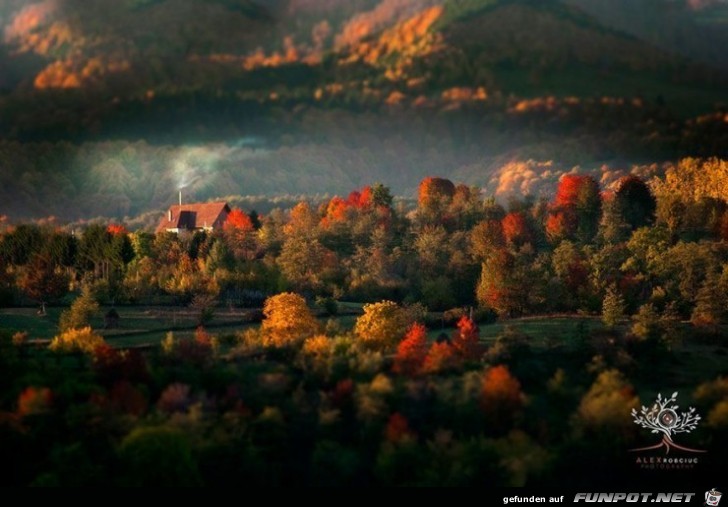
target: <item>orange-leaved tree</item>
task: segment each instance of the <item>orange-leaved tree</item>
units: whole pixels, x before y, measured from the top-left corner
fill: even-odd
[[[507,366],[503,365],[498,365],[488,369],[483,376],[481,395],[482,406],[490,422],[496,427],[501,429],[509,427],[524,404],[525,398],[521,390],[520,382],[512,375]]]
[[[436,177],[427,177],[419,184],[418,201],[420,211],[430,218],[440,218],[440,216],[447,208],[452,201],[455,191],[455,185],[448,179]]]
[[[445,341],[433,343],[429,350],[424,362],[423,369],[424,373],[437,373],[452,370],[458,367],[461,361],[450,343]]]
[[[350,207],[349,203],[340,197],[334,196],[329,202],[326,208],[326,213],[321,223],[325,227],[338,222],[345,222],[347,219],[347,211]]]
[[[524,213],[519,211],[520,212],[512,212],[507,214],[502,221],[502,225],[504,237],[507,242],[516,246],[520,246],[524,244],[533,242],[533,234],[530,226]]]
[[[302,201],[292,208],[290,212],[290,219],[283,229],[287,235],[294,235],[311,236],[316,230],[319,220],[317,215],[307,202]]]
[[[263,345],[269,347],[282,348],[302,343],[306,338],[315,334],[319,330],[319,325],[302,296],[294,293],[283,293],[270,297],[265,301],[263,311],[265,318],[262,323]]]

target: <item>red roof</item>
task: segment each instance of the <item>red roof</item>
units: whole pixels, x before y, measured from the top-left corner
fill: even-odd
[[[163,216],[155,232],[164,232],[171,229],[179,229],[190,230],[208,228],[217,228],[222,227],[230,210],[229,206],[224,202],[214,202],[210,203],[200,203],[177,205],[171,206],[168,213]]]

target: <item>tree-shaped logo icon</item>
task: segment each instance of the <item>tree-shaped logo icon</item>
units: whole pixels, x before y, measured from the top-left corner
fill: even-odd
[[[633,408],[631,414],[636,424],[656,434],[662,434],[662,440],[656,445],[635,449],[631,451],[644,451],[665,447],[666,455],[673,448],[689,452],[707,452],[703,450],[693,449],[676,444],[673,440],[673,435],[680,433],[689,433],[696,429],[701,418],[695,411],[695,407],[690,407],[688,411],[678,412],[679,407],[676,402],[678,393],[674,392],[670,398],[663,398],[659,393],[655,402],[651,407],[642,406],[640,412]]]

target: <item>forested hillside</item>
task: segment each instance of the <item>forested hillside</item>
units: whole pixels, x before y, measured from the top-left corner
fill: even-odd
[[[0,5],[4,36],[0,51],[0,189],[0,213],[13,219],[55,216],[67,221],[93,217],[130,217],[162,209],[173,200],[185,174],[195,180],[187,190],[190,199],[204,200],[230,195],[335,194],[375,179],[388,184],[396,194],[413,197],[413,182],[428,174],[444,174],[484,188],[487,194],[505,198],[512,192],[539,194],[542,172],[552,191],[554,176],[578,167],[601,178],[604,173],[628,174],[636,167],[673,164],[683,156],[727,156],[726,78],[719,66],[645,37],[617,22],[631,11],[620,3],[621,18],[610,22],[597,2],[538,2],[518,0],[248,1],[195,2],[191,0],[115,1],[46,0],[33,3],[6,1]],[[719,5],[681,11],[720,23]],[[529,184],[503,185],[514,167],[527,172]]]

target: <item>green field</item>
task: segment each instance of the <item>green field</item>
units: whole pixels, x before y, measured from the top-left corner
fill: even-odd
[[[108,311],[108,307],[102,308],[102,312],[92,321],[92,325],[113,345],[121,347],[156,344],[162,340],[168,331],[174,331],[176,336],[184,338],[193,336],[197,321],[195,314],[189,309],[171,306],[158,307],[122,306],[115,308],[120,316],[119,329],[105,330],[102,315]],[[480,326],[481,340],[491,343],[509,327],[528,335],[534,340],[534,345],[545,345],[549,339],[572,339],[579,331],[579,322],[585,322],[587,330],[599,326],[598,318],[576,317],[547,317],[516,319]],[[62,308],[49,308],[46,316],[37,316],[35,308],[18,308],[0,309],[0,329],[28,332],[29,339],[49,340],[58,333],[58,322]],[[251,310],[241,309],[218,309],[205,329],[214,334],[229,334],[257,325],[245,322],[246,313]],[[335,317],[337,323],[345,332],[352,329],[356,319],[356,313],[360,313],[362,305],[358,303],[340,303],[340,311],[345,314]],[[452,329],[433,326],[428,334],[433,340],[442,333],[450,334]],[[328,316],[321,316],[321,320],[327,320]]]
[[[153,307],[126,306],[115,308],[120,315],[119,328],[109,330],[104,329],[103,315],[111,308],[105,307],[91,323],[92,327],[97,330],[113,345],[121,347],[156,344],[171,330],[181,337],[191,337],[196,327],[197,319],[195,313],[189,309],[177,307]],[[49,340],[58,333],[58,323],[62,308],[49,308],[46,316],[37,316],[35,308],[13,308],[0,310],[0,329],[27,332],[30,340]],[[232,332],[252,325],[244,322],[248,310],[238,310],[218,309],[208,328],[213,333]]]
[[[562,316],[554,317],[542,316],[507,320],[479,326],[481,342],[494,342],[498,336],[502,334],[509,328],[529,336],[532,340],[532,345],[543,346],[552,339],[565,340],[576,339],[583,329],[589,331],[601,326],[599,319],[591,317],[575,316]],[[450,333],[451,329],[430,329],[429,337],[436,338],[441,332]]]
[[[109,307],[102,308],[102,312],[91,323],[109,343],[117,347],[126,347],[158,344],[170,330],[179,338],[188,338],[193,336],[197,324],[196,315],[189,309],[171,306],[156,307],[122,306],[115,308],[120,315],[119,328],[106,331],[102,315],[108,311]],[[532,345],[539,347],[545,346],[551,341],[574,341],[581,332],[592,330],[601,325],[599,320],[593,317],[571,316],[514,319],[480,326],[481,341],[494,342],[496,338],[509,328],[528,335],[532,340]],[[30,340],[49,340],[58,333],[58,321],[63,308],[49,308],[46,316],[37,316],[35,308],[0,309],[0,329],[27,332]],[[245,321],[248,309],[218,309],[205,329],[212,334],[231,334],[258,325]],[[357,314],[361,312],[362,305],[358,303],[340,303],[340,311],[344,314],[333,318],[343,331],[350,331],[354,326]],[[434,340],[442,333],[450,335],[453,328],[432,326],[427,335]],[[319,315],[322,321],[329,320],[327,315]],[[440,314],[431,314],[434,318]]]
[[[173,331],[177,338],[193,338],[196,327],[196,316],[190,309],[171,306],[157,307],[124,306],[115,308],[120,316],[119,329],[104,330],[102,316],[109,308],[105,307],[92,324],[112,346],[120,348],[158,345],[169,331]],[[490,345],[506,331],[510,330],[527,335],[530,346],[535,350],[545,351],[552,346],[559,345],[570,347],[592,331],[602,328],[601,320],[595,317],[558,315],[522,318],[480,325],[480,339]],[[725,346],[700,343],[684,343],[676,346],[676,357],[671,364],[648,365],[643,373],[649,384],[654,383],[656,390],[664,378],[670,378],[675,384],[686,385],[693,381],[727,373],[725,365],[726,350]],[[46,317],[37,316],[35,307],[0,309],[0,330],[26,331],[30,340],[50,340],[58,331],[57,325],[62,308],[49,308]],[[214,335],[232,334],[260,324],[245,321],[247,309],[218,309],[205,330]],[[343,331],[351,331],[362,305],[357,303],[341,303],[340,310],[346,314],[333,318]],[[442,332],[449,336],[454,329],[440,326],[431,326],[427,336],[434,341]],[[322,323],[330,317],[320,314]]]

